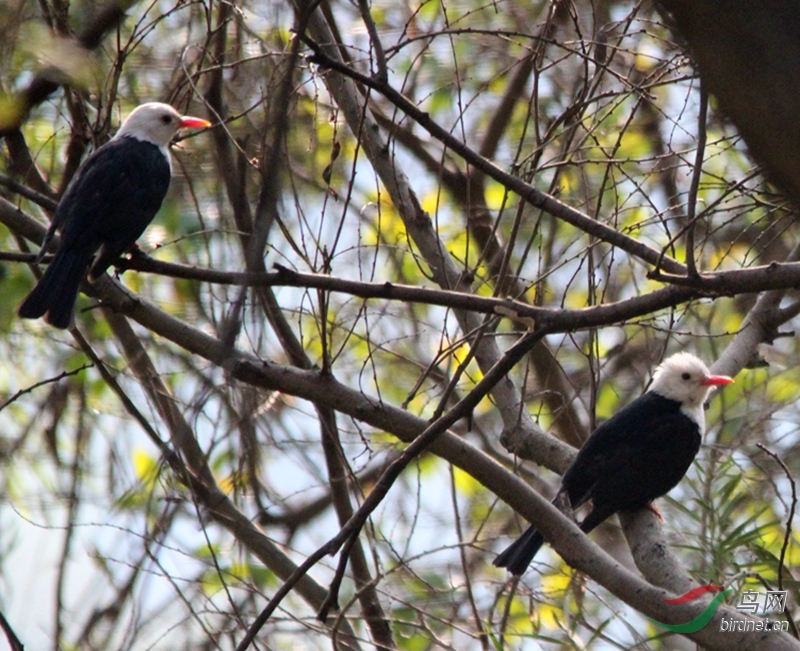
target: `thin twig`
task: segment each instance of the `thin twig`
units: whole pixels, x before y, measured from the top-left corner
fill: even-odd
[[[57,206],[57,201],[41,193],[36,191],[4,174],[0,174],[0,185],[4,186],[15,193],[35,203],[46,210],[50,211],[54,211]]]
[[[379,37],[378,31],[370,12],[369,4],[367,0],[358,0],[358,7],[363,21],[369,34],[371,43],[375,56],[374,58],[377,66],[376,79],[384,83],[388,82],[388,72],[385,53]]]
[[[506,636],[505,632],[507,628],[511,615],[511,611],[514,601],[514,597],[521,578],[521,576],[512,575],[508,583],[509,584],[509,588],[507,597],[503,611],[502,617],[499,623],[499,633],[500,637],[499,644],[500,651],[504,651],[505,649]]]
[[[342,544],[349,539],[355,539],[369,516],[381,502],[403,470],[442,433],[451,427],[455,422],[468,415],[502,378],[529,352],[531,348],[547,334],[545,330],[539,329],[522,336],[485,375],[468,394],[457,403],[454,407],[432,423],[420,434],[386,470],[360,508],[335,538],[340,540]],[[325,603],[331,605],[336,602],[336,595],[332,593]],[[328,612],[322,608],[317,616],[323,620]]]
[[[60,381],[60,380],[70,376],[76,375],[84,370],[93,366],[92,364],[85,364],[71,371],[65,371],[54,377],[45,379],[18,391],[4,402],[0,406],[0,412],[22,396],[42,386]]]
[[[12,651],[24,651],[24,646],[14,632],[9,623],[0,610],[0,626],[5,634],[7,640]]]
[[[236,647],[235,651],[246,651],[255,638],[285,597],[292,591],[300,579],[318,562],[327,555],[336,551],[336,539],[334,538],[307,557],[305,561],[294,570],[275,593],[266,606],[259,614],[250,626],[245,635]]]
[[[309,59],[324,68],[328,68],[344,75],[380,93],[399,109],[405,113],[433,136],[471,165],[521,197],[531,204],[591,235],[611,244],[653,265],[658,261],[671,273],[686,273],[684,265],[635,239],[600,222],[532,186],[520,178],[506,172],[471,148],[432,119],[428,113],[422,110],[389,84],[358,72],[347,65],[327,55],[320,45],[305,36],[299,35],[314,53]]]
[[[312,566],[328,554],[335,553],[357,536],[368,518],[381,502],[400,474],[417,455],[457,421],[471,412],[474,408],[489,392],[496,383],[511,370],[547,332],[542,329],[526,334],[504,354],[503,358],[488,371],[471,392],[459,401],[454,407],[428,426],[387,468],[359,509],[335,536],[309,556],[288,578],[255,620],[235,651],[244,651],[252,641],[283,599]],[[332,589],[325,601],[324,608],[319,611],[318,618],[326,619],[328,613],[337,600],[336,592]],[[345,561],[340,557],[340,566]]]
[[[792,495],[792,500],[787,521],[785,534],[779,558],[778,575],[778,589],[783,591],[783,577],[785,566],[785,559],[788,546],[792,537],[792,524],[797,504],[797,497],[796,484],[790,471],[780,457],[775,453],[771,451],[763,444],[758,443],[755,445],[763,451],[777,462],[783,470],[790,483]],[[791,612],[785,612],[785,615],[792,629],[793,634],[796,638],[800,636],[800,632]]]
[[[708,104],[708,94],[701,78],[700,83],[700,103],[698,113],[698,121],[697,144],[694,166],[689,193],[687,209],[686,256],[687,276],[698,276],[694,251],[695,243],[696,217],[696,209],[700,180],[702,175],[707,135],[706,125]]]
[[[451,464],[450,468],[450,490],[451,504],[453,509],[455,530],[457,537],[459,554],[463,572],[463,578],[466,595],[466,600],[472,610],[473,623],[483,651],[490,651],[489,637],[484,626],[482,615],[476,601],[467,558],[465,540],[462,525],[462,516],[459,510],[458,497],[458,491],[455,473],[456,469]]]
[[[797,504],[797,497],[796,484],[790,471],[780,457],[775,453],[769,450],[766,446],[761,443],[755,445],[776,461],[781,467],[790,483],[792,499],[787,520],[786,530],[782,547],[779,559],[778,578],[778,588],[783,591],[783,574],[785,566],[785,558],[789,543],[792,536],[792,524]]]
[[[117,397],[126,411],[139,425],[145,433],[159,450],[164,458],[170,465],[178,477],[185,482],[185,471],[176,454],[166,442],[162,440],[145,416],[141,413],[132,400],[120,385],[114,376],[94,350],[89,342],[78,329],[74,327],[69,331],[83,352],[93,363],[105,383]]]

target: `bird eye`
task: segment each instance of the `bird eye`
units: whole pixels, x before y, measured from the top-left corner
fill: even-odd
[[[687,380],[687,381],[692,378],[690,374],[685,372],[681,376],[683,380]]]
[[[166,124],[170,124],[172,121],[172,116],[166,114],[161,117],[161,119],[162,123]]]

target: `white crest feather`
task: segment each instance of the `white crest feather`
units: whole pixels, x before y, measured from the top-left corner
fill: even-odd
[[[134,109],[123,123],[114,138],[132,137],[155,145],[162,149],[163,153],[169,158],[167,149],[168,145],[181,126],[181,116],[171,105],[155,102],[140,105]]]
[[[681,403],[681,411],[697,423],[702,434],[705,425],[704,410],[703,405],[712,387],[702,383],[710,376],[708,368],[699,358],[687,352],[679,352],[666,359],[656,370],[649,390],[667,398]]]

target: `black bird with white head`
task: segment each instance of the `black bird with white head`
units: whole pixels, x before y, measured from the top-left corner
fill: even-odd
[[[699,449],[705,427],[704,404],[710,389],[733,382],[730,377],[711,375],[702,361],[690,353],[680,352],[667,359],[656,369],[650,389],[595,429],[563,476],[561,487],[553,503],[561,506],[565,501],[573,510],[592,500],[591,510],[579,526],[586,534],[617,512],[641,509],[676,486],[689,468]],[[519,576],[524,572],[544,542],[544,537],[531,525],[522,535],[495,559],[494,566],[507,568],[513,574]]]
[[[41,258],[56,230],[61,229],[60,243],[53,259],[38,283],[18,309],[19,316],[25,318],[44,318],[47,323],[59,328],[69,327],[80,284],[88,272],[89,281],[95,281],[123,254],[131,248],[158,212],[170,184],[171,166],[168,145],[179,129],[185,127],[207,127],[211,124],[203,119],[181,115],[170,105],[154,102],[141,105],[134,109],[111,140],[91,155],[81,167],[60,200],[40,253]],[[99,254],[89,266],[99,249]]]

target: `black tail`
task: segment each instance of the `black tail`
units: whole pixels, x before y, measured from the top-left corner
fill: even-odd
[[[493,564],[498,567],[506,567],[514,576],[519,576],[523,574],[544,542],[543,536],[532,526],[531,526],[506,549],[496,557]]]
[[[88,265],[93,255],[93,251],[75,250],[58,251],[55,257],[36,286],[17,309],[18,315],[23,318],[38,318],[44,316],[46,322],[61,329],[69,327],[80,284],[86,273]]]

